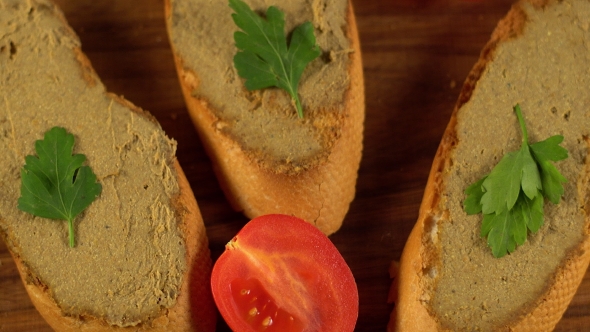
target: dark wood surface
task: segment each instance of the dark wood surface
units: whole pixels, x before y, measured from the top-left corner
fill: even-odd
[[[415,222],[431,162],[463,82],[498,20],[507,12],[511,4],[510,0],[477,1],[454,0],[354,0],[363,54],[366,92],[366,112],[364,152],[359,172],[356,197],[340,231],[330,237],[350,266],[357,281],[360,295],[360,311],[356,331],[384,331],[392,308],[386,301],[389,287],[388,267],[392,260],[399,260],[405,241]],[[213,260],[219,256],[225,245],[247,220],[244,216],[231,210],[220,189],[187,113],[179,87],[164,25],[162,0],[58,0],[66,17],[82,41],[83,49],[109,90],[121,95],[153,113],[170,136],[178,141],[178,158],[194,191],[207,227]],[[0,331],[51,331],[32,305],[19,278],[16,268],[4,245],[0,243]],[[590,331],[590,273],[587,273],[577,294],[558,326],[556,331]],[[229,330],[220,318],[217,331]]]

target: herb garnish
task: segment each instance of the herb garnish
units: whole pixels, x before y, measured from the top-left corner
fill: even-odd
[[[30,155],[25,157],[26,163],[21,170],[21,196],[18,200],[18,208],[35,216],[52,219],[67,220],[69,228],[69,246],[74,247],[74,237],[73,222],[74,218],[94,201],[100,194],[103,186],[96,182],[96,176],[88,166],[81,166],[87,157],[81,154],[72,154],[74,142],[74,136],[61,127],[54,127],[45,133],[43,140],[36,140],[35,147],[38,157]]]
[[[265,19],[256,14],[247,4],[240,0],[229,0],[229,5],[235,12],[232,17],[236,25],[242,30],[234,33],[235,45],[239,50],[234,57],[234,64],[240,76],[246,80],[245,85],[248,90],[256,90],[271,87],[277,87],[286,91],[294,100],[298,116],[303,118],[303,111],[297,91],[300,78],[307,64],[318,57],[321,53],[313,32],[313,25],[309,22],[305,22],[294,29],[289,46],[287,42],[284,27],[285,26],[284,13],[274,6],[270,6],[267,10]]]
[[[467,197],[464,202],[464,208],[467,214],[483,213],[483,219],[480,236],[486,237],[493,254],[497,258],[504,256],[508,252],[513,252],[517,244],[521,245],[526,241],[527,233],[527,228],[532,232],[537,232],[544,222],[543,202],[543,195],[557,205],[564,191],[562,184],[567,181],[550,161],[565,160],[568,156],[567,150],[559,145],[565,139],[560,135],[555,135],[543,141],[529,145],[527,129],[518,104],[514,107],[523,135],[522,144],[520,150],[507,153],[488,175],[468,187],[465,191]]]

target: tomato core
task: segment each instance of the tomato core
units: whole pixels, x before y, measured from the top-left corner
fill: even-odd
[[[240,316],[252,327],[254,331],[275,332],[302,332],[304,328],[303,323],[299,319],[283,309],[278,307],[259,280],[251,278],[247,279],[236,279],[232,281],[230,285],[233,301]]]

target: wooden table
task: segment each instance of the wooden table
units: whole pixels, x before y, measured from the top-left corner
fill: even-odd
[[[356,199],[352,204],[343,226],[331,239],[342,253],[355,275],[360,293],[360,312],[356,331],[384,331],[392,306],[386,302],[390,283],[388,268],[391,260],[399,260],[406,239],[415,221],[432,160],[463,82],[496,23],[508,11],[511,0],[478,1],[456,0],[354,0],[363,53],[366,90],[366,112],[364,153],[359,172]],[[153,113],[170,136],[178,141],[178,158],[194,191],[206,224],[213,260],[219,256],[225,245],[248,219],[231,209],[220,189],[187,113],[178,83],[164,25],[162,0],[58,0],[65,15],[82,40],[83,49],[109,90],[121,95]],[[15,266],[4,245],[0,243],[0,331],[51,331],[32,305],[21,283]],[[590,331],[590,273],[587,273],[577,294],[558,326],[556,331]],[[217,331],[229,331],[220,318]]]

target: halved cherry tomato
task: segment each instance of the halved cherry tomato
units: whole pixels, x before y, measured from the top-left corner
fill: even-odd
[[[211,282],[214,299],[227,324],[236,332],[263,331],[300,332],[305,331],[342,332],[353,331],[358,317],[358,290],[351,271],[334,245],[324,234],[312,225],[298,218],[284,215],[267,215],[253,219],[226,245],[226,249],[216,262],[212,272]]]

